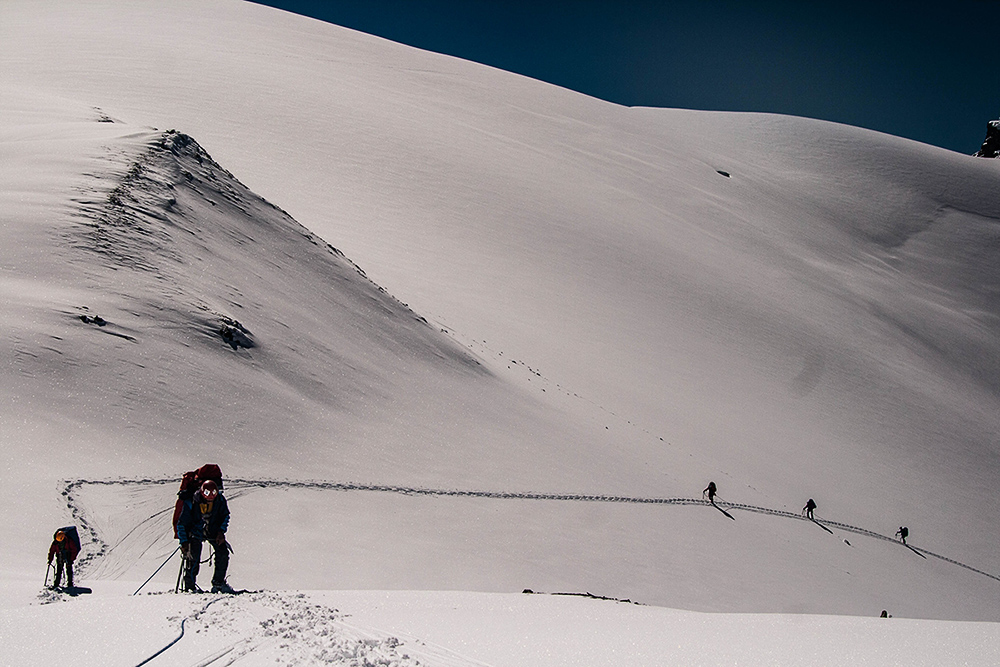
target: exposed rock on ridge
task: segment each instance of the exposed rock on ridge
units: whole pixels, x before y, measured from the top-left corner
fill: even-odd
[[[1000,120],[993,120],[988,123],[986,137],[979,151],[973,155],[977,157],[994,158],[1000,157]]]

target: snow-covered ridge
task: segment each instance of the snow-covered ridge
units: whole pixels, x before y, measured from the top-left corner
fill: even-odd
[[[147,150],[133,161],[103,202],[81,202],[81,211],[86,220],[73,245],[102,255],[102,265],[115,269],[153,274],[157,280],[172,282],[181,292],[186,270],[197,260],[203,262],[213,259],[211,246],[217,234],[237,245],[269,245],[281,238],[287,246],[302,238],[310,244],[329,251],[334,277],[322,276],[333,282],[346,282],[344,263],[363,277],[368,277],[338,250],[298,224],[286,212],[252,194],[229,172],[216,163],[190,136],[170,130],[154,139]],[[192,308],[209,314],[199,323],[204,333],[215,332],[235,350],[254,347],[251,332],[229,315],[216,312],[206,303],[194,303]],[[231,214],[214,217],[202,216],[197,205],[185,210],[177,196],[190,203],[193,195],[203,205],[228,207]],[[426,324],[424,320],[390,298],[376,307],[387,314],[407,313]],[[242,304],[230,301],[227,312],[238,312]],[[234,263],[226,268],[236,275],[244,268]],[[465,352],[452,353],[475,365]],[[383,288],[372,284],[374,290],[387,295]],[[217,295],[205,295],[218,301],[225,298]],[[364,295],[365,300],[375,301],[379,297]],[[219,225],[219,221],[232,221],[229,226]],[[217,261],[227,261],[233,257],[218,257]],[[255,259],[261,259],[256,253],[248,253]],[[260,210],[273,215],[259,215]],[[227,269],[214,267],[219,273]],[[206,224],[206,219],[217,224]]]
[[[369,279],[343,254],[249,191],[187,135],[169,132],[139,137],[139,153],[116,166],[112,178],[101,176],[79,193],[74,223],[63,227],[54,241],[58,254],[93,298],[63,312],[63,323],[96,343],[108,335],[131,344],[114,349],[115,365],[95,372],[110,375],[90,392],[131,396],[108,411],[111,421],[123,418],[133,425],[154,422],[169,425],[167,414],[183,409],[187,420],[196,419],[190,408],[200,411],[205,425],[217,422],[220,414],[252,415],[263,395],[247,395],[241,400],[212,390],[213,376],[223,384],[238,382],[229,376],[267,377],[300,400],[349,412],[360,394],[385,394],[387,385],[374,379],[379,372],[360,357],[372,357],[372,346],[393,359],[391,371],[422,365],[449,373],[485,378],[489,375],[473,357]],[[179,383],[156,381],[164,371],[141,361],[160,354],[194,372]],[[93,372],[86,378],[71,370],[63,376],[65,414],[74,413],[74,398],[83,396],[72,383],[93,383]],[[294,440],[297,427],[287,420],[281,427],[282,438]],[[98,415],[90,412],[87,421],[98,427]],[[245,386],[263,387],[260,382],[249,380]]]

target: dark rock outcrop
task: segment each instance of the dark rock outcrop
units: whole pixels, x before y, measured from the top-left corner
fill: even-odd
[[[1000,120],[993,120],[988,123],[986,137],[980,150],[974,154],[976,157],[995,158],[1000,157]]]

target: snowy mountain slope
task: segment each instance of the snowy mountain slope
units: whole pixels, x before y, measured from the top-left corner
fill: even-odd
[[[118,271],[50,258],[40,282],[76,267],[101,293],[64,293],[45,319],[20,300],[6,335],[46,335],[58,314],[63,341],[98,333],[78,355],[101,360],[76,377],[66,373],[64,345],[39,361],[40,337],[18,354],[49,375],[32,380],[11,362],[4,435],[9,466],[44,473],[33,483],[14,480],[8,493],[56,494],[65,478],[156,478],[215,457],[235,476],[385,483],[472,490],[689,497],[715,478],[724,499],[796,512],[810,495],[819,501],[821,515],[887,535],[909,523],[915,544],[991,573],[1000,572],[993,528],[996,505],[996,165],[854,128],[775,116],[625,109],[528,80],[239,2],[6,4],[0,9],[0,83],[22,126],[37,97],[56,95],[78,125],[107,131],[59,163],[81,139],[51,127],[6,169],[27,181],[4,187],[6,210],[16,210],[26,193],[41,203],[31,228],[81,212],[72,192],[44,187],[49,159],[68,178],[92,170],[108,195],[158,136],[147,129],[107,129],[91,106],[134,127],[175,127],[192,135],[244,181],[363,266],[373,279],[436,324],[428,328],[391,299],[371,294],[402,319],[359,340],[338,317],[311,258],[336,256],[259,200],[191,187],[164,213],[167,190],[146,201],[179,248],[122,287],[106,287]],[[908,616],[997,619],[994,581],[876,540],[856,550],[808,523],[737,514],[736,523],[703,506],[667,512],[623,505],[454,502],[379,495],[264,491],[241,498],[250,521],[234,527],[246,578],[280,586],[580,590],[698,609],[870,613],[885,606]],[[145,332],[169,367],[158,379],[184,390],[158,392],[121,358],[134,349],[119,315],[137,294],[143,316],[162,318],[191,335]],[[292,257],[249,240],[261,233],[240,206],[298,234]],[[22,244],[4,254],[12,285],[20,285],[43,245]],[[248,327],[258,347],[235,351],[216,335],[224,314]],[[492,376],[431,331],[440,325],[474,351]],[[171,548],[162,537],[128,577],[150,570]],[[45,526],[67,515],[56,497],[32,511]],[[201,216],[232,231],[199,242]],[[88,164],[103,143],[110,143],[115,160]],[[12,549],[4,560],[26,573],[29,560]],[[126,509],[123,525],[134,527],[150,515]],[[367,284],[337,259],[354,290]],[[79,326],[87,313],[117,327]],[[96,258],[75,235],[69,248]],[[15,527],[24,515],[8,511],[4,521]],[[375,321],[358,305],[358,326]],[[249,357],[267,367],[230,364]],[[48,535],[32,535],[35,554]],[[215,266],[194,273],[186,263]]]
[[[8,142],[24,152],[18,168],[28,175],[43,172],[46,142],[59,142],[60,133],[93,138],[88,153],[99,156],[90,177],[77,173],[80,186],[49,190],[50,184],[31,180],[5,189],[4,200],[31,197],[49,203],[6,226],[12,235],[34,232],[24,244],[8,242],[9,319],[2,329],[9,346],[3,438],[11,466],[43,464],[47,480],[171,473],[195,460],[217,460],[231,473],[418,484],[452,484],[455,476],[480,485],[520,474],[521,480],[551,476],[553,461],[568,478],[589,476],[590,467],[562,463],[579,444],[573,423],[546,414],[519,390],[501,383],[455,343],[367,279],[357,267],[280,211],[251,194],[185,134],[94,129],[99,115],[89,111],[72,132],[59,127],[13,124]],[[523,438],[525,432],[539,432],[527,457]],[[39,552],[46,537],[44,533],[32,537]],[[49,430],[50,415],[57,415],[61,425]],[[161,503],[174,494],[161,488]],[[11,496],[12,517],[21,513]]]
[[[7,230],[42,229],[29,245],[37,283],[30,306],[50,341],[26,337],[20,319],[11,328],[17,372],[6,385],[17,411],[5,414],[5,439],[12,466],[43,469],[35,483],[61,490],[60,479],[104,479],[53,495],[66,506],[40,507],[36,522],[79,523],[88,538],[80,574],[92,581],[143,579],[174,551],[166,515],[176,482],[150,479],[208,455],[232,472],[249,471],[258,479],[229,487],[236,518],[230,537],[239,550],[235,577],[278,588],[351,586],[515,590],[528,585],[545,590],[601,590],[649,602],[698,608],[739,609],[812,610],[867,614],[880,605],[911,615],[992,617],[989,577],[938,560],[924,564],[900,548],[842,533],[836,538],[785,518],[741,516],[734,531],[716,510],[686,502],[666,507],[634,505],[659,496],[622,498],[610,505],[562,493],[590,486],[614,464],[597,465],[575,423],[536,416],[541,410],[364,278],[351,263],[244,188],[184,134],[124,131],[87,108],[76,123],[31,128],[48,141],[91,136],[90,155],[102,156],[76,188],[37,191],[33,179],[6,190],[9,200],[28,192],[48,205]],[[6,563],[25,573],[48,537],[43,530],[27,537],[33,548],[10,550]],[[21,139],[23,173],[39,173],[42,140]],[[366,409],[392,411],[398,431],[353,415]],[[6,520],[15,531],[25,515],[15,500],[23,493],[14,479]],[[100,430],[101,455],[64,446],[89,441],[87,430]],[[57,414],[66,426],[32,434],[42,416]],[[434,484],[466,495],[422,497],[421,488]],[[280,477],[304,478],[303,471],[330,484],[283,484]],[[410,402],[432,382],[440,389],[415,409]],[[406,436],[416,427],[435,431],[425,443]],[[380,482],[404,484],[401,496],[372,486]],[[433,421],[419,410],[449,411],[448,421]],[[143,482],[115,484],[114,477],[146,474]],[[319,568],[274,567],[274,562],[322,564]],[[699,577],[677,577],[698,558]],[[906,591],[907,581],[931,577],[918,590]],[[10,252],[11,259],[26,274],[22,252]],[[761,563],[778,560],[772,578]],[[175,576],[168,568],[158,578],[161,585]],[[334,486],[355,479],[355,489]],[[829,549],[847,536],[852,544]],[[9,312],[29,309],[20,301]],[[14,136],[25,126],[12,122]]]
[[[134,4],[109,16],[104,3],[61,7],[58,22],[8,4],[7,77],[88,99],[133,122],[180,127],[198,137],[232,170],[362,265],[378,283],[465,340],[485,342],[480,354],[520,360],[559,386],[620,418],[614,438],[639,448],[639,457],[693,486],[740,468],[754,488],[783,486],[796,501],[815,492],[817,480],[832,478],[861,496],[865,521],[901,515],[921,500],[933,506],[955,503],[959,516],[997,509],[991,484],[995,454],[993,317],[976,291],[990,294],[992,257],[986,243],[996,211],[996,166],[883,135],[825,123],[765,116],[619,108],[568,91],[259,7],[222,3]],[[804,444],[811,450],[792,470],[771,464]],[[629,478],[618,486],[659,492],[662,480]],[[683,461],[690,450],[704,451],[709,461],[687,470]],[[37,52],[46,39],[61,47]],[[664,451],[659,437],[681,448]],[[970,487],[967,501],[952,489]],[[951,519],[934,526],[948,532]]]

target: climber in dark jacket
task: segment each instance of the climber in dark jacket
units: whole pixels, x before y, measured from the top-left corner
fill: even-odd
[[[56,531],[48,553],[48,562],[50,566],[55,556],[57,567],[53,585],[54,589],[59,587],[65,569],[68,587],[73,588],[74,583],[73,564],[79,552],[78,548],[74,540],[67,536],[63,529]]]
[[[802,511],[803,515],[812,520],[814,520],[814,511],[817,507],[815,501],[810,497],[807,502]]]
[[[710,503],[715,504],[715,497],[717,493],[717,487],[714,481],[710,481],[707,487],[703,491],[703,499],[707,495]]]
[[[212,480],[206,480],[189,500],[185,500],[177,522],[177,534],[183,556],[186,560],[184,579],[184,591],[198,592],[196,580],[200,567],[203,541],[208,540],[213,544],[215,553],[215,568],[212,580],[212,592],[233,592],[226,582],[226,574],[228,569],[230,548],[225,537],[229,524],[230,514],[225,497],[220,493],[217,484]]]

